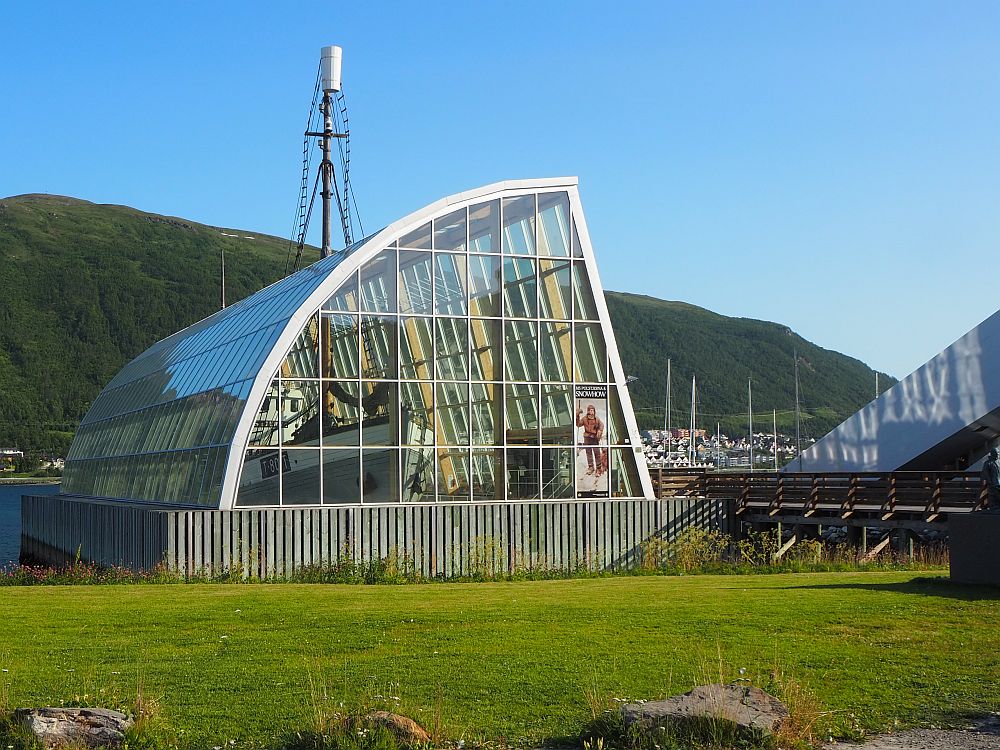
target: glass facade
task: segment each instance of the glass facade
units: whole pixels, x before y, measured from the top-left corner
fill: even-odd
[[[63,493],[215,507],[268,507],[368,503],[488,502],[643,496],[643,489],[618,386],[609,363],[608,322],[599,318],[597,281],[590,277],[568,191],[555,189],[509,194],[451,205],[401,236],[364,240],[159,343],[125,367],[102,392],[81,425],[67,461]],[[322,288],[332,271],[364,245],[347,278],[335,288]],[[276,372],[260,372],[280,339],[288,349]],[[248,402],[254,383],[265,391],[261,402]],[[243,440],[232,463],[228,459],[237,435]]]

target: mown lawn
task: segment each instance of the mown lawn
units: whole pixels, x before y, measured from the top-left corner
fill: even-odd
[[[316,703],[328,710],[389,702],[428,725],[440,717],[447,737],[537,742],[575,735],[591,718],[591,704],[614,705],[615,699],[660,697],[718,678],[721,663],[725,680],[743,675],[762,683],[775,668],[808,687],[828,713],[822,720],[841,735],[855,723],[873,730],[894,723],[934,723],[957,719],[964,712],[1000,709],[1000,590],[952,586],[946,579],[911,573],[830,573],[757,576],[650,577],[484,584],[439,584],[399,586],[213,585],[37,587],[0,589],[0,701],[9,707],[79,700],[96,703],[133,698],[138,687],[160,701],[163,714],[192,746],[259,744],[312,724]]]

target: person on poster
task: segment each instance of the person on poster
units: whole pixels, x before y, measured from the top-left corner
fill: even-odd
[[[587,473],[600,477],[605,471],[600,445],[604,435],[604,424],[597,415],[595,406],[588,403],[585,415],[583,409],[578,408],[576,419],[576,425],[583,428],[583,444],[586,455],[588,468]]]

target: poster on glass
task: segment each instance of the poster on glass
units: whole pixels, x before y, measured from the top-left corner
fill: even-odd
[[[608,394],[606,385],[575,385],[576,427],[576,489],[578,497],[603,498],[609,497],[608,449],[606,436],[607,404]]]

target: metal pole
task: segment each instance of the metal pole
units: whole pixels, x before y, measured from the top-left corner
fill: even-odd
[[[321,258],[327,257],[332,253],[331,240],[332,202],[332,181],[333,165],[331,159],[331,147],[333,134],[332,111],[332,104],[329,92],[324,92],[321,108],[324,119],[324,127],[321,141],[323,158],[320,166],[322,178],[322,233]]]
[[[753,455],[753,428],[752,405],[752,379],[748,378],[748,404],[749,444],[749,469],[752,474],[754,466]]]
[[[692,375],[691,411],[689,438],[689,465],[694,466],[696,456],[695,443],[696,406],[696,378]]]
[[[671,403],[671,361],[668,357],[667,368],[666,393],[665,420],[665,427],[667,451],[664,459],[669,462],[672,443],[672,438],[670,421]]]
[[[774,449],[774,469],[776,473],[778,470],[778,437],[776,425],[776,409],[773,409],[773,427]]]
[[[800,406],[799,383],[799,374],[798,367],[797,350],[793,350],[794,364],[795,394],[795,408],[796,430],[796,450],[799,472],[802,473],[802,461],[800,439]]]
[[[226,306],[225,289],[225,252],[224,247],[221,250],[221,307],[223,310]]]

